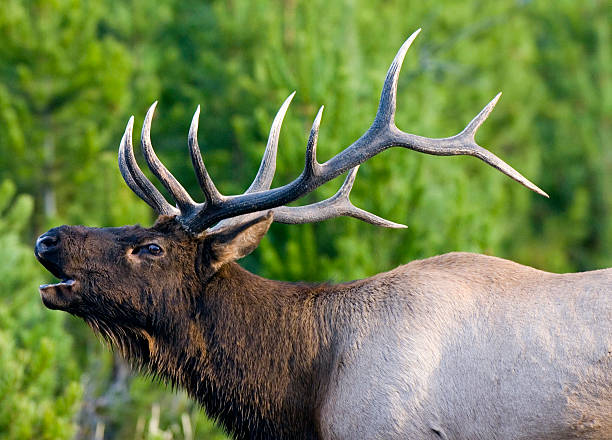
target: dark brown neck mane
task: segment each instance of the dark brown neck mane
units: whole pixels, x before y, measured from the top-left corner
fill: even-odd
[[[154,373],[189,391],[206,409],[208,414],[219,421],[239,438],[317,438],[314,421],[317,413],[317,392],[325,383],[332,359],[335,333],[328,313],[331,302],[330,286],[312,286],[267,280],[248,272],[233,262],[222,267],[206,285],[206,289],[192,305],[193,314],[189,318],[179,315],[171,327],[147,338],[150,358],[135,360]]]

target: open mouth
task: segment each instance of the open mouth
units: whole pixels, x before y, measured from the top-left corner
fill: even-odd
[[[39,290],[42,302],[48,308],[54,310],[67,310],[74,301],[75,296],[73,291],[77,283],[74,279],[64,279],[63,281],[53,284],[44,284],[39,286]]]
[[[71,279],[66,279],[58,283],[50,284],[44,284],[39,286],[40,291],[41,290],[45,290],[59,288],[71,288],[71,287],[75,282],[75,280]]]
[[[57,283],[43,284],[39,286],[39,290],[43,304],[50,309],[67,310],[74,301],[75,297],[74,290],[78,284],[76,280],[64,273],[60,266],[51,261],[37,255],[40,262],[50,272],[61,281]]]
[[[75,296],[73,291],[77,283],[74,279],[64,279],[63,281],[53,284],[44,284],[39,286],[39,290],[43,304],[50,309],[57,310],[55,309],[66,310],[73,303]]]

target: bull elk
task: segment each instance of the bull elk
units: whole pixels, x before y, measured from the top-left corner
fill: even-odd
[[[62,282],[39,287],[44,305],[80,316],[135,366],[186,390],[236,438],[315,439],[515,439],[612,439],[612,269],[572,274],[551,274],[496,257],[464,253],[452,253],[412,262],[370,278],[335,285],[295,283],[268,280],[248,272],[234,262],[254,250],[273,222],[298,224],[347,215],[383,227],[404,227],[353,206],[348,199],[359,165],[392,145],[435,155],[473,155],[539,194],[546,194],[495,155],[475,143],[474,135],[498,101],[498,95],[458,134],[448,138],[432,139],[399,131],[394,122],[398,74],[406,52],[417,35],[417,30],[402,46],[388,70],[374,123],[358,140],[323,164],[316,161],[316,147],[322,109],[316,115],[307,144],[305,166],[300,176],[287,185],[270,189],[275,167],[279,130],[293,94],[286,100],[275,117],[261,165],[253,182],[243,195],[225,196],[217,190],[204,165],[197,142],[199,107],[195,114],[188,135],[189,152],[206,202],[196,203],[154,154],[149,134],[155,103],[146,114],[141,135],[142,149],[148,166],[177,203],[171,206],[138,167],[132,147],[133,117],[129,121],[119,147],[119,168],[127,185],[160,215],[152,227],[128,226],[109,228],[59,226],[38,237],[35,250],[38,260]],[[284,206],[347,171],[349,175],[336,195],[324,201],[300,207]]]

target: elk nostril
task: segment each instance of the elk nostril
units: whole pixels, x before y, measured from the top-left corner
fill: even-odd
[[[56,235],[46,234],[44,234],[38,238],[36,244],[36,248],[40,250],[47,250],[54,247],[58,244],[60,238]]]
[[[58,240],[54,237],[46,236],[48,237],[44,237],[41,241],[41,244],[47,246],[52,246],[56,244]]]

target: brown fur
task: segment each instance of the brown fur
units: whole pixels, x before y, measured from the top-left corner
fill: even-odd
[[[205,236],[195,239],[188,235],[170,218],[162,218],[150,229],[134,226],[101,229],[63,226],[50,231],[59,235],[61,245],[57,254],[38,258],[60,278],[71,277],[79,283],[78,292],[63,309],[82,318],[115,347],[134,365],[185,389],[205,407],[209,415],[217,419],[238,438],[317,438],[314,422],[319,392],[325,381],[337,329],[332,328],[329,316],[338,307],[329,288],[272,281],[250,274],[232,261],[219,264],[219,242]],[[163,258],[137,258],[130,253],[133,247],[155,240],[166,250]],[[269,222],[258,233],[257,243],[267,229]],[[237,256],[225,248],[222,253],[231,253],[230,260]],[[341,291],[345,287],[335,287],[332,291]]]

